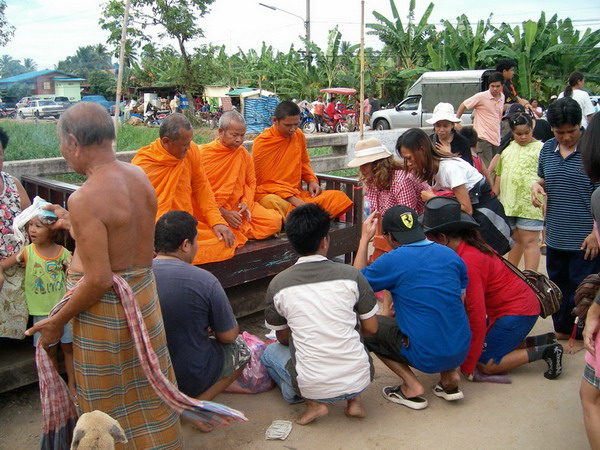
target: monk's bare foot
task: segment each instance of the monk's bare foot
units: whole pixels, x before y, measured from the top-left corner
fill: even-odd
[[[306,399],[306,406],[304,412],[297,418],[296,423],[300,425],[305,425],[311,422],[320,417],[322,417],[328,414],[328,406],[325,404],[316,402]]]
[[[570,339],[570,335],[568,334],[555,332],[557,340],[568,340]]]
[[[362,418],[366,417],[366,411],[364,410],[360,396],[358,396],[353,399],[347,401],[347,405],[345,409],[345,415],[348,417]]]
[[[567,354],[574,354],[582,350],[584,347],[583,341],[579,340],[572,340],[574,341],[569,341],[569,343],[565,346],[564,347],[564,352]]]
[[[205,433],[211,432],[212,431],[214,427],[211,425],[207,423],[203,422],[194,422],[194,427]]]

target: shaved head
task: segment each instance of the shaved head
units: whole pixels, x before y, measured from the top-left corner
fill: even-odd
[[[115,132],[114,125],[109,114],[104,107],[92,102],[80,102],[67,109],[61,116],[58,122],[57,131],[59,139],[63,139],[70,135],[76,139],[80,146],[84,147],[96,145],[101,145],[107,142],[112,143],[115,139]]]
[[[161,138],[166,137],[172,140],[176,140],[179,139],[181,130],[192,130],[192,126],[190,122],[184,115],[179,113],[175,113],[168,116],[161,124],[159,130],[159,137]]]

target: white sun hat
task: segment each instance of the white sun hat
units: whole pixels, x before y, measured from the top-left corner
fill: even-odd
[[[455,114],[453,105],[449,103],[442,103],[437,104],[434,109],[433,116],[429,119],[425,121],[430,124],[434,124],[439,121],[446,120],[452,122],[457,123],[461,122],[461,119],[457,118]]]
[[[370,163],[378,160],[387,158],[394,155],[384,146],[383,146],[379,140],[374,138],[362,140],[357,142],[355,146],[354,158],[348,163],[348,167],[358,167],[364,164]]]

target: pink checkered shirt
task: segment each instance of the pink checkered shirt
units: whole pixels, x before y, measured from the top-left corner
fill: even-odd
[[[424,203],[421,197],[421,191],[430,189],[429,185],[416,179],[414,175],[402,169],[394,170],[392,182],[389,190],[379,190],[374,185],[366,184],[366,195],[370,205],[370,211],[382,214],[393,206],[402,205],[407,206],[415,210],[418,215],[424,212]]]

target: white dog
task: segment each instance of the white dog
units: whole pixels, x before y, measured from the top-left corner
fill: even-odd
[[[115,443],[126,443],[128,442],[123,429],[117,421],[105,413],[98,410],[81,415],[75,427],[71,450],[115,450]]]

